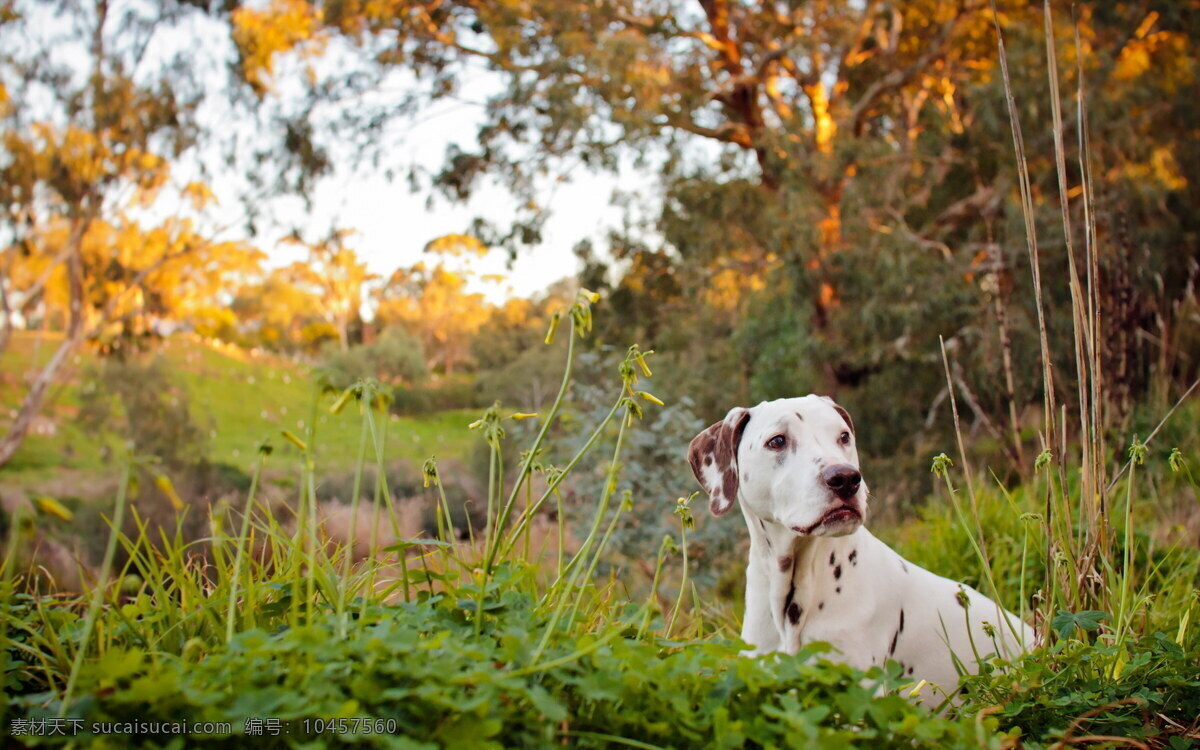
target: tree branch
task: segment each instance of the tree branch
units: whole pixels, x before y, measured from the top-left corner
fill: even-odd
[[[967,15],[982,6],[971,5],[960,8],[953,17],[943,24],[938,34],[932,41],[928,49],[907,67],[895,70],[872,83],[852,107],[849,121],[856,135],[861,134],[864,121],[869,108],[886,92],[902,87],[942,56],[959,22]]]

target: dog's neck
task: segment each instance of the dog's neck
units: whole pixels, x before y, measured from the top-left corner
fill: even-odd
[[[843,581],[843,575],[857,565],[858,549],[866,545],[870,535],[862,525],[851,534],[838,537],[799,535],[785,526],[758,517],[743,506],[751,539],[750,554],[752,563],[757,563],[762,571],[778,583],[771,588],[777,592],[787,588],[794,589],[794,596],[806,606],[817,606],[827,594],[834,594]]]

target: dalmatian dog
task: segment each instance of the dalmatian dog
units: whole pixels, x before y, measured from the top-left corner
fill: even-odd
[[[869,492],[860,474],[854,427],[849,413],[826,396],[809,395],[731,409],[725,418],[692,439],[688,458],[697,479],[709,495],[712,514],[722,516],[738,501],[748,526],[750,542],[742,639],[753,647],[749,655],[778,651],[792,655],[808,642],[825,641],[838,650],[847,664],[863,669],[895,659],[914,683],[925,682],[913,697],[936,704],[956,691],[960,670],[975,672],[979,660],[997,654],[1011,659],[1033,645],[1035,632],[1015,615],[972,588],[937,575],[907,561],[865,528]]]

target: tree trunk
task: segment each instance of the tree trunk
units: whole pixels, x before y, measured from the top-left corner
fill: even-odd
[[[340,348],[341,352],[347,352],[349,349],[348,330],[348,321],[339,318],[337,321],[336,328],[338,333]]]
[[[0,279],[0,354],[4,353],[10,340],[13,325],[12,314],[7,293],[5,280]]]
[[[23,442],[34,419],[41,410],[46,394],[64,362],[80,342],[84,327],[83,320],[82,242],[88,222],[81,218],[75,218],[69,240],[70,253],[67,259],[68,285],[70,297],[68,327],[62,342],[39,374],[22,403],[16,417],[7,434],[0,443],[0,467],[5,466],[12,458]]]
[[[814,305],[814,329],[823,333],[828,327],[830,310],[837,304],[837,294],[828,273],[827,267],[828,259],[841,250],[843,243],[840,203],[842,194],[842,183],[831,188],[820,190],[823,213],[818,225],[818,248],[816,256],[809,262],[809,268],[813,273],[817,283],[817,291],[813,301]]]

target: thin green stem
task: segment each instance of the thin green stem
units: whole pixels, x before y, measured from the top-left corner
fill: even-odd
[[[501,552],[501,556],[507,555],[515,545],[515,542],[544,503],[559,486],[578,462],[591,448],[599,438],[618,410],[624,397],[624,389],[610,411],[598,425],[584,445],[572,458],[564,468],[549,484],[539,500],[520,517],[513,533],[507,536],[504,548]]]
[[[226,643],[230,642],[234,635],[236,615],[236,608],[249,531],[250,521],[254,502],[262,470],[265,464],[267,456],[266,452],[260,451],[259,460],[255,468],[248,493],[238,537],[233,570],[230,580],[230,591],[226,619]]]
[[[361,415],[361,425],[359,446],[352,489],[349,535],[343,554],[341,581],[338,586],[339,596],[337,607],[340,634],[345,637],[347,623],[345,604],[347,589],[350,584],[350,572],[353,559],[354,545],[357,538],[357,516],[366,456],[367,441],[370,424],[365,412],[370,408],[370,391],[365,385],[359,397],[367,401]]]
[[[679,593],[673,611],[666,629],[666,635],[669,639],[673,632],[680,612],[682,602],[686,592],[689,578],[689,561],[687,549],[686,524],[681,529],[682,570],[680,588]]]
[[[496,523],[496,533],[494,543],[490,538],[488,544],[489,550],[485,558],[484,571],[489,574],[495,561],[501,540],[499,531],[504,528],[512,509],[521,486],[529,476],[531,467],[536,458],[537,453],[549,430],[554,418],[560,409],[571,379],[574,356],[575,334],[573,330],[568,336],[568,346],[563,378],[557,396],[545,416],[540,430],[528,452],[508,498],[501,510]]]
[[[586,557],[599,531],[615,486],[615,472],[628,419],[622,419],[618,433],[608,474],[596,514],[590,530],[579,550],[567,566],[564,572],[569,574],[564,590],[568,592],[575,588],[582,568],[576,564]],[[543,636],[532,658],[536,662],[549,643],[568,600],[564,597],[557,603]],[[560,588],[562,581],[561,576],[551,587],[543,600],[548,601]]]
[[[65,717],[70,706],[80,669],[86,655],[96,620],[102,605],[123,521],[128,490],[133,468],[133,459],[129,458],[123,465],[109,536],[100,571],[89,605],[82,634],[73,660],[71,669],[60,707],[59,716]]]

